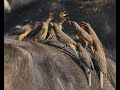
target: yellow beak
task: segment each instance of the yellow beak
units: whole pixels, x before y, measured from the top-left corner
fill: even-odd
[[[68,15],[69,14],[63,14],[64,17]]]
[[[50,24],[51,26],[55,26],[54,25],[51,21]]]

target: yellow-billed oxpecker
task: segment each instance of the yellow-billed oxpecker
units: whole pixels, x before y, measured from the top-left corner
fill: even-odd
[[[38,31],[39,29],[39,31],[36,35],[31,38],[38,41],[44,42],[44,40],[45,40],[48,33],[48,27],[49,23],[53,18],[53,13],[49,13],[49,15],[47,19],[43,22],[41,22],[43,23],[36,28],[37,30],[35,31]]]
[[[61,30],[60,29],[58,24],[56,23],[50,23],[53,27],[55,31],[56,37],[57,35],[57,40],[64,44],[64,45],[68,45],[75,53],[77,56],[78,59],[79,57],[79,56],[76,50],[75,46],[77,46],[77,43],[71,38]]]
[[[97,62],[98,68],[99,66],[100,78],[100,83],[102,89],[103,87],[103,76],[104,74],[107,78],[108,71],[107,73],[107,64],[105,55],[104,51],[99,44],[97,40],[92,41],[94,42],[95,51],[94,56],[94,57]]]
[[[20,25],[18,25],[14,27],[6,34],[4,35],[7,37],[11,37],[9,38],[13,37],[13,39],[22,40],[23,40],[26,35],[34,29],[34,26],[31,20],[25,20],[24,23],[23,23]]]
[[[90,48],[92,52],[93,53],[94,53],[93,44],[93,40],[89,34],[83,29],[82,29],[78,23],[74,21],[68,21],[68,23],[74,27],[75,27],[76,31],[77,29],[77,35],[79,36],[79,40],[80,39],[86,44],[85,47],[86,50],[87,46],[90,46]]]
[[[83,25],[82,23],[83,27],[87,28],[88,33],[92,36],[92,38],[97,40],[97,41],[101,47],[102,49],[103,47],[103,46],[100,40],[93,29],[90,24],[83,21],[82,20]],[[86,30],[86,29],[85,28],[85,30]]]
[[[77,45],[78,43],[79,56],[83,63],[85,64],[84,67],[88,76],[88,81],[90,87],[91,85],[91,71],[95,69],[94,68],[93,62],[90,56],[84,47],[78,42]]]

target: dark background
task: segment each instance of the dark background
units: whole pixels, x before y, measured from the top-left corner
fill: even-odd
[[[4,33],[5,33],[11,29],[9,28],[11,28],[16,25],[23,22],[26,19],[30,19],[34,21],[37,20],[43,21],[46,17],[50,11],[55,11],[57,15],[60,11],[67,10],[69,14],[71,20],[74,20],[80,23],[83,21],[89,22],[93,28],[96,32],[101,41],[106,48],[115,56],[116,52],[116,0],[35,0],[9,0],[12,10],[10,13],[4,13]],[[69,31],[73,30],[69,27],[65,27],[65,30]]]

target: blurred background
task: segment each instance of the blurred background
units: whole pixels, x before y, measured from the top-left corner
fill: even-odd
[[[4,0],[4,33],[5,33],[11,29],[13,27],[18,24],[22,23],[24,20],[29,19],[33,21],[37,20],[44,21],[50,11],[55,11],[57,15],[61,11],[65,10],[68,12],[71,20],[74,20],[80,23],[83,21],[89,22],[97,34],[101,41],[112,57],[116,58],[116,0]],[[66,32],[68,32],[72,31],[72,28],[71,28],[67,26],[65,28]]]

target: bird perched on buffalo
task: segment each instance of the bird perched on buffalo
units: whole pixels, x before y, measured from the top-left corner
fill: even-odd
[[[74,27],[75,27],[76,31],[77,29],[77,35],[79,36],[79,40],[80,38],[85,44],[85,49],[89,46],[91,51],[93,52],[91,53],[94,53],[93,44],[93,40],[89,34],[83,29],[82,29],[78,23],[74,21],[68,21],[68,23]]]
[[[30,37],[29,38],[37,41],[44,42],[45,39],[46,39],[48,33],[48,25],[49,25],[49,23],[53,19],[53,13],[49,13],[49,15],[48,18],[43,22],[40,23],[40,25],[38,25],[38,27],[35,28],[35,30],[33,30],[33,32],[32,31]],[[36,33],[37,32],[37,33]],[[34,34],[35,34],[35,35]],[[33,35],[34,35],[34,36]]]
[[[62,26],[64,22],[66,22],[69,18],[67,11],[64,11],[59,13],[58,22],[57,22],[61,31],[63,28]]]
[[[103,46],[100,40],[95,32],[89,23],[82,21],[82,27],[87,28],[83,30],[86,30],[88,32],[93,39],[97,40],[97,41],[103,50]]]
[[[34,22],[34,26],[35,26],[34,30],[33,30],[23,39],[25,40],[29,40],[33,38],[34,36],[38,34],[41,29],[43,25],[43,23],[41,23],[41,22],[37,20],[37,21]]]
[[[49,31],[48,36],[46,40],[46,43],[53,46],[60,48],[64,48],[65,47],[64,44],[61,43],[57,38],[57,36],[55,32],[53,26]],[[62,30],[64,28],[62,26],[65,21],[67,21],[68,17],[68,13],[65,11],[59,13],[58,22],[56,22],[57,24],[57,28],[58,26],[59,30]]]
[[[64,11],[59,13],[58,22],[56,22],[60,30],[64,29],[63,28],[62,26],[64,22],[68,20],[68,15],[67,11]],[[56,37],[55,32],[53,28],[51,28],[49,32],[49,36],[48,36],[47,40],[50,39],[56,39]]]
[[[88,74],[88,83],[90,87],[91,85],[91,73],[93,69],[94,71],[94,65],[92,60],[89,54],[79,42],[76,44],[78,44],[77,47],[78,47],[79,55],[80,58],[85,65],[84,66],[85,69],[87,74]]]
[[[34,28],[34,26],[31,20],[25,20],[21,25],[17,25],[10,30],[6,35],[5,33],[5,37],[13,38],[14,39],[19,40],[23,40],[26,35],[31,32]]]
[[[103,79],[104,75],[103,77],[104,74],[107,78],[108,73],[107,70],[107,64],[104,50],[102,49],[97,40],[92,41],[94,42],[95,51],[94,56],[94,57],[97,62],[98,68],[99,66],[100,78],[100,83],[102,89],[103,87]]]
[[[78,59],[79,57],[79,56],[77,52],[75,47],[77,44],[73,39],[66,34],[61,30],[60,29],[58,24],[56,23],[50,23],[53,27],[54,28],[57,39],[59,41],[65,45],[68,45],[75,53],[77,57]]]

